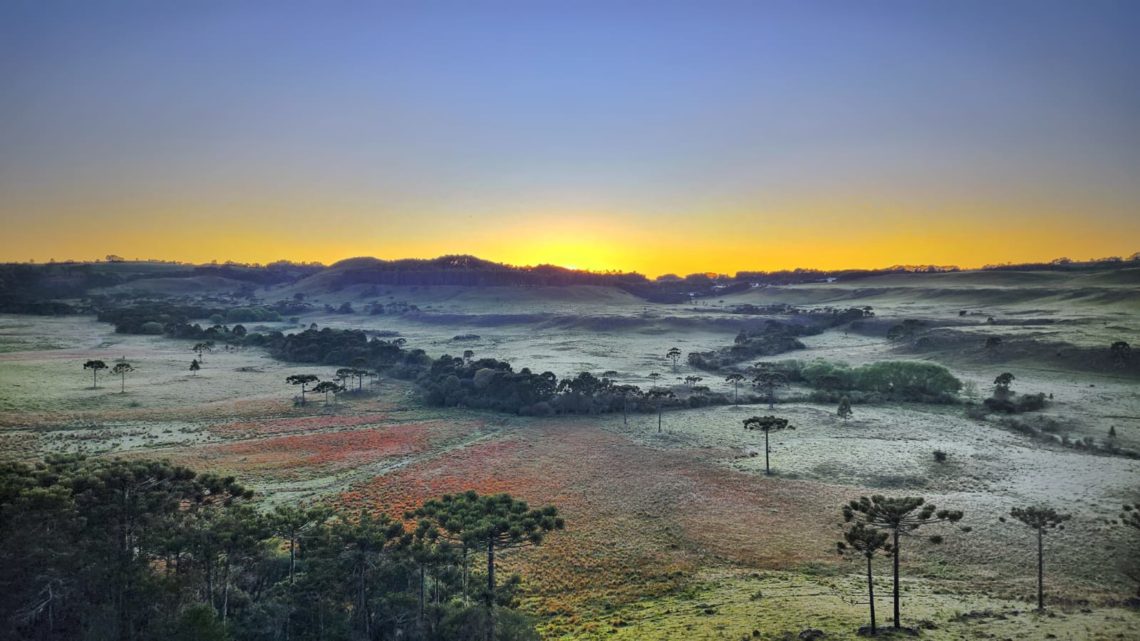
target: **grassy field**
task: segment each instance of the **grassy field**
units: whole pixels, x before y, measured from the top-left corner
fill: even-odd
[[[929,639],[1139,639],[1140,614],[1121,603],[1137,589],[1121,572],[1140,563],[1136,533],[1111,523],[1123,503],[1140,500],[1140,460],[1069,447],[966,416],[961,405],[856,404],[852,420],[840,420],[832,406],[787,401],[774,410],[798,429],[773,435],[773,477],[763,475],[763,440],[741,428],[744,417],[770,413],[766,406],[731,406],[667,412],[661,434],[652,415],[537,418],[421,406],[408,383],[383,379],[365,394],[296,407],[286,374],[331,375],[331,367],[291,367],[255,349],[209,353],[197,376],[188,371],[191,343],[163,338],[117,335],[92,319],[1,316],[0,326],[0,456],[25,460],[60,451],[159,458],[235,475],[272,503],[319,498],[348,508],[398,515],[424,499],[455,491],[505,492],[560,507],[569,525],[540,547],[508,555],[504,562],[525,577],[523,606],[540,617],[542,634],[548,639],[791,639],[812,628],[832,638],[852,638],[867,614],[862,567],[835,554],[844,502],[865,494],[920,495],[941,507],[964,510],[963,527],[942,527],[942,546],[909,539],[903,547],[903,620]],[[663,353],[675,344],[685,352],[727,346],[739,329],[764,320],[728,313],[734,304],[873,305],[883,323],[909,318],[944,324],[980,343],[986,335],[1104,347],[1114,339],[1136,343],[1139,292],[1133,273],[1111,278],[999,273],[903,276],[750,291],[704,305],[656,306],[612,290],[403,289],[381,292],[381,297],[420,305],[420,315],[311,314],[273,327],[328,326],[395,331],[432,355],[471,350],[541,372],[617,371],[619,381],[645,385],[656,371],[668,382],[694,373],[715,389],[731,389],[708,373],[672,369]],[[942,361],[983,396],[998,372],[1016,373],[1015,390],[1053,395],[1044,412],[1056,436],[1105,440],[1111,426],[1121,448],[1140,448],[1140,381],[1118,371],[1077,371],[1029,352],[1003,357],[980,349],[888,341],[880,333],[836,330],[803,339],[808,349],[775,357],[864,364],[893,358]],[[1074,515],[1066,530],[1047,537],[1048,616],[1031,613],[1035,557],[1030,530],[997,520],[1013,506],[1049,503]],[[96,390],[82,364],[89,358],[129,360],[137,369],[125,381],[103,375]],[[362,302],[358,290],[329,293],[304,283],[266,296],[284,296],[301,286],[317,303]],[[876,563],[880,623],[890,616],[888,562]],[[1003,324],[1033,318],[1052,323]]]

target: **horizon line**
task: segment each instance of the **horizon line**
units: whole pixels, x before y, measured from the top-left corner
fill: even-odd
[[[281,263],[303,266],[318,266],[327,269],[351,260],[368,259],[386,263],[406,261],[433,261],[445,258],[470,258],[484,262],[517,269],[534,269],[544,267],[552,267],[578,273],[604,275],[638,275],[651,279],[659,279],[668,276],[684,277],[698,275],[706,275],[711,277],[734,276],[744,273],[769,274],[805,272],[831,273],[846,272],[879,272],[892,270],[957,272],[981,271],[998,267],[1084,265],[1103,263],[1140,263],[1140,250],[1128,256],[1110,256],[1075,259],[1063,256],[1047,260],[1018,262],[989,263],[977,266],[964,266],[952,264],[916,263],[898,263],[875,267],[846,267],[830,269],[800,266],[776,269],[742,269],[732,273],[713,271],[701,271],[682,274],[672,271],[651,275],[636,270],[579,268],[553,263],[518,264],[482,258],[474,254],[446,253],[431,257],[418,257],[384,258],[366,255],[349,256],[329,263],[318,261],[299,261],[283,258],[267,262],[245,262],[231,259],[202,262],[157,258],[127,258],[110,253],[101,258],[83,259],[8,261],[0,261],[4,265],[68,265],[133,263],[166,264],[194,267],[228,266],[254,268],[262,268]]]

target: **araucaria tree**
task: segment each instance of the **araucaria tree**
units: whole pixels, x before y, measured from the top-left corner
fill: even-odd
[[[204,363],[204,352],[213,352],[214,342],[212,341],[206,341],[195,344],[191,349],[198,355],[197,359],[200,363]]]
[[[912,534],[923,526],[941,522],[955,523],[963,517],[962,511],[938,510],[935,505],[926,503],[922,497],[908,497],[888,498],[880,495],[853,500],[843,508],[844,522],[862,524],[884,531],[891,536],[890,550],[893,564],[893,602],[894,628],[900,628],[899,558],[900,537]],[[928,539],[933,543],[940,543],[943,537],[935,535]]]
[[[111,373],[121,377],[121,393],[125,393],[125,375],[135,370],[128,362],[123,361],[118,363],[112,368]]]
[[[192,372],[192,374],[196,376],[201,367],[197,359],[193,359],[188,369]]]
[[[743,374],[737,373],[732,373],[726,376],[725,381],[732,384],[734,389],[734,405],[738,403],[738,393],[739,385],[745,378]]]
[[[753,385],[759,390],[764,392],[770,409],[774,409],[776,397],[776,389],[781,386],[786,384],[786,377],[780,372],[776,370],[768,363],[757,363],[754,367]]]
[[[286,382],[295,385],[299,385],[301,389],[301,406],[306,405],[305,396],[308,385],[319,381],[319,377],[309,374],[299,374],[286,377]]]
[[[107,369],[107,366],[103,360],[89,360],[82,366],[85,370],[89,369],[92,370],[93,380],[93,388],[97,388],[97,375],[100,370]]]
[[[426,520],[444,536],[460,542],[466,549],[485,550],[487,558],[487,583],[485,601],[488,612],[488,639],[493,639],[493,612],[496,588],[496,554],[511,549],[541,544],[546,533],[564,528],[564,522],[553,505],[531,510],[526,502],[514,499],[508,494],[487,495],[481,496],[472,490],[462,494],[444,496],[436,500],[428,501],[409,516]]]
[[[770,476],[769,454],[770,456],[769,436],[770,432],[785,430],[794,430],[795,428],[789,424],[788,420],[773,416],[754,416],[743,420],[744,428],[748,430],[758,430],[764,432],[765,442],[765,474]]]
[[[672,361],[672,365],[673,371],[676,371],[678,366],[678,361],[682,353],[678,347],[671,347],[666,354],[666,358]]]
[[[888,542],[889,536],[886,532],[870,527],[863,523],[857,523],[844,531],[844,540],[837,542],[838,553],[845,556],[862,556],[866,561],[867,586],[869,597],[870,623],[870,632],[873,636],[877,631],[876,623],[872,561],[874,556],[880,552],[890,553],[891,546]]]
[[[324,405],[328,407],[328,397],[329,393],[335,394],[345,390],[344,386],[338,384],[334,381],[321,381],[311,390],[316,393],[324,393]]]
[[[676,397],[672,391],[662,388],[652,388],[644,394],[655,401],[655,407],[657,412],[658,422],[658,433],[662,433],[662,416],[663,402],[668,399]]]
[[[1043,580],[1044,572],[1043,541],[1045,531],[1056,528],[1063,529],[1063,523],[1071,518],[1071,515],[1058,513],[1054,509],[1042,506],[1033,506],[1025,508],[1013,508],[1010,513],[1011,517],[1034,529],[1037,537],[1037,603],[1038,611],[1044,611],[1044,597]],[[999,519],[1004,522],[1004,518]]]
[[[641,395],[641,390],[637,386],[625,384],[612,387],[613,391],[621,396],[622,400],[623,425],[628,425],[628,411],[629,399],[631,396],[635,398]]]

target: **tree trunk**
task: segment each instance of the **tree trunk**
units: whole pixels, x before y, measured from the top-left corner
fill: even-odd
[[[900,603],[899,580],[899,532],[896,528],[893,532],[893,606],[894,623],[893,624],[896,629],[901,627],[900,618]]]
[[[290,586],[294,584],[296,556],[295,552],[296,544],[296,531],[290,531],[290,540],[289,551],[290,555],[289,576],[289,580]]]
[[[494,560],[494,540],[490,538],[488,542],[487,559],[487,569],[488,579],[487,586],[488,592],[487,599],[487,603],[489,607],[493,606],[494,593],[495,589]]]
[[[468,605],[468,550],[466,542],[464,542],[462,550],[462,588],[464,605]]]
[[[221,617],[223,628],[226,626],[228,615],[228,606],[230,582],[229,573],[230,564],[229,557],[229,553],[227,552],[226,560],[224,564],[222,593],[222,606]]]
[[[1038,570],[1037,574],[1038,584],[1037,594],[1038,610],[1044,612],[1043,571],[1043,528],[1039,527],[1037,530],[1038,554]]]
[[[657,408],[658,412],[658,433],[662,433],[662,405],[659,400]]]
[[[871,556],[867,556],[867,577],[869,596],[870,620],[871,635],[875,635],[877,630],[876,625],[875,608],[874,593],[872,571],[872,560]]]
[[[121,375],[121,393],[125,393],[125,373]]]
[[[494,621],[493,616],[495,592],[494,553],[494,538],[488,538],[487,559],[488,588],[487,601],[487,641],[492,641],[494,637]]]
[[[93,368],[92,367],[93,375],[93,388],[97,388],[97,370]]]
[[[424,619],[426,592],[426,587],[425,566],[422,562],[420,565],[420,575],[419,616],[419,621],[422,627]]]
[[[764,432],[765,436],[765,474],[770,476],[769,455],[770,451],[769,442],[769,433],[766,429]]]

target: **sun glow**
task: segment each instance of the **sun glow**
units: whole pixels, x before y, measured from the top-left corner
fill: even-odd
[[[504,238],[488,248],[487,255],[495,260],[517,265],[532,265],[551,264],[579,270],[599,271],[635,269],[630,260],[634,253],[629,246],[623,246],[622,239],[630,235],[630,231],[618,228],[613,222],[586,215],[582,216],[558,216],[525,224],[514,231],[509,238]]]

